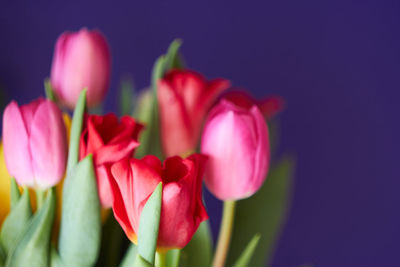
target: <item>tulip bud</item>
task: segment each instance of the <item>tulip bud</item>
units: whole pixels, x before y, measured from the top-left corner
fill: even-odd
[[[110,54],[109,47],[105,38],[99,31],[89,31],[86,29],[82,29],[78,32],[65,32],[57,40],[54,53],[51,71],[51,84],[56,94],[57,98],[62,104],[71,109],[74,108],[82,89],[87,88],[87,103],[88,107],[92,107],[101,103],[108,89],[110,77]]]
[[[201,147],[201,152],[209,157],[209,159],[206,170],[205,183],[208,189],[218,198],[222,200],[236,200],[248,197],[254,194],[261,186],[266,178],[269,164],[269,142],[268,129],[263,117],[258,107],[255,105],[248,109],[237,106],[231,102],[223,99],[220,103],[211,110],[203,132]]]
[[[62,114],[56,104],[49,100],[39,99],[21,107],[13,100],[6,108],[3,115],[3,134],[4,154],[7,168],[10,175],[14,177],[19,185],[24,186],[38,187],[42,189],[46,189],[55,185],[62,179],[65,170],[67,154],[67,140],[65,127]]]
[[[127,236],[132,242],[136,243],[141,212],[149,197],[160,182],[163,182],[163,190],[160,222],[157,245],[158,249],[165,250],[175,248],[183,248],[189,242],[196,231],[200,223],[208,218],[202,199],[202,184],[203,172],[206,159],[203,155],[195,154],[185,159],[183,159],[177,156],[165,159],[163,166],[159,159],[151,155],[147,156],[140,160],[136,159],[123,160],[113,165],[111,169],[112,174],[115,180],[112,184],[114,196],[113,211],[115,217],[125,232]]]
[[[195,150],[201,133],[201,128],[208,111],[220,93],[229,87],[229,81],[221,79],[217,79],[210,81],[205,80],[200,74],[186,70],[172,70],[158,83],[158,99],[160,115],[161,129],[161,137],[163,149],[166,156],[183,155]]]

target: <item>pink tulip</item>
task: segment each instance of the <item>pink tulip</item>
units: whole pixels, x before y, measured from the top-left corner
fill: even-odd
[[[248,197],[254,194],[261,186],[266,178],[269,165],[269,142],[268,129],[263,117],[258,107],[255,105],[247,109],[236,105],[224,99],[220,103],[211,110],[203,132],[201,147],[201,152],[209,157],[209,161],[206,169],[205,183],[208,189],[218,198],[222,200],[236,200]]]
[[[105,37],[99,31],[89,31],[86,29],[82,29],[75,33],[67,32],[63,33],[57,40],[54,53],[51,74],[51,84],[58,98],[62,104],[71,109],[73,109],[78,99],[80,93],[82,89],[87,88],[87,103],[90,108],[102,102],[108,89],[110,77],[110,51]]]
[[[46,189],[55,185],[62,179],[65,169],[67,154],[67,139],[65,126],[60,109],[51,101],[40,98],[26,105],[20,106],[14,101],[7,105],[3,115],[3,134],[4,154],[7,168],[10,175],[14,177],[19,185],[23,186],[38,187],[42,189]]]

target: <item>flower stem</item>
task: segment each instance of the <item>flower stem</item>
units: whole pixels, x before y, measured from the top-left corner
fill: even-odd
[[[37,188],[36,190],[35,188],[36,196],[37,210],[39,210],[42,205],[43,205],[45,196],[45,191]]]
[[[233,227],[235,208],[235,201],[224,201],[222,220],[215,254],[212,266],[215,267],[223,267],[225,263],[226,257],[228,253],[231,236]]]
[[[156,266],[159,267],[166,267],[166,252],[157,252],[156,262]]]

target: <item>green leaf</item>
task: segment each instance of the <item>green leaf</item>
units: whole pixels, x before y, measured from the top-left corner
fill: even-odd
[[[19,200],[21,196],[18,186],[15,179],[13,178],[11,178],[10,194],[11,202],[10,200],[11,205],[11,209],[13,209],[15,207]]]
[[[136,118],[145,125],[145,131],[142,132],[139,137],[140,146],[136,149],[135,154],[136,158],[141,158],[148,154],[161,155],[161,150],[160,143],[157,144],[153,142],[154,138],[159,139],[159,127],[158,122],[155,122],[153,117],[154,111],[154,105],[157,105],[157,100],[151,89],[148,89],[141,92],[135,109],[134,116]]]
[[[144,259],[138,254],[137,253],[134,264],[133,266],[136,267],[151,267],[155,265],[150,263]]]
[[[86,104],[86,89],[81,91],[81,92],[78,100],[76,104],[73,116],[71,127],[70,140],[68,156],[67,167],[67,174],[71,172],[71,171],[78,162],[79,158],[79,143],[83,125],[83,121],[85,108]]]
[[[234,267],[245,267],[249,266],[250,261],[255,250],[260,239],[260,234],[256,234],[250,241],[246,248],[245,249],[242,253],[237,261],[234,265]]]
[[[166,266],[169,267],[178,267],[180,259],[181,251],[180,249],[171,249],[173,250],[169,250],[166,255]]]
[[[179,48],[181,47],[182,43],[183,42],[179,39],[175,39],[170,45],[167,52],[165,62],[165,67],[164,65],[165,70],[169,70],[173,68],[182,68],[182,63],[179,57]]]
[[[132,114],[135,101],[134,86],[133,82],[129,79],[123,79],[121,83],[119,98],[119,102],[120,114],[123,115],[128,115]]]
[[[56,201],[55,188],[52,188],[48,193],[45,201],[43,205],[36,214],[35,214],[22,238],[18,241],[17,245],[11,250],[7,259],[6,266],[11,267],[25,266],[36,267],[48,266],[50,260],[49,256],[50,248],[50,241],[52,228],[54,220]]]
[[[4,265],[6,258],[6,254],[2,247],[0,245],[0,267],[4,266]]]
[[[152,69],[151,82],[151,97],[148,93],[142,94],[138,102],[138,106],[135,111],[135,115],[140,115],[139,120],[145,124],[145,130],[141,135],[139,140],[141,144],[136,151],[136,157],[140,158],[148,154],[152,154],[162,159],[161,143],[159,125],[159,113],[157,95],[157,89],[158,81],[163,78],[166,72],[172,68],[180,67],[181,63],[178,58],[179,54],[178,51],[181,45],[181,41],[178,39],[173,41],[169,47],[166,55],[161,55],[156,61]],[[146,102],[146,105],[142,104]]]
[[[28,188],[24,188],[24,192],[7,217],[4,221],[1,231],[0,236],[1,245],[6,253],[8,254],[10,250],[14,247],[16,243],[19,239],[24,233],[28,225],[29,225],[32,214],[32,211],[30,201],[29,192]]]
[[[129,247],[123,258],[122,263],[121,261],[120,267],[131,267],[133,262],[135,261],[137,253],[137,247],[136,245],[132,243]]]
[[[54,93],[54,91],[51,85],[51,83],[49,79],[50,78],[46,78],[44,82],[44,83],[46,98],[54,102],[56,102],[56,97]]]
[[[64,267],[64,265],[56,249],[53,245],[51,245],[50,254],[50,267]]]
[[[138,236],[138,254],[149,263],[154,265],[155,259],[155,254],[156,250],[160,219],[162,198],[162,182],[160,182],[151,195],[144,206],[140,216]]]
[[[212,259],[213,248],[211,231],[209,222],[208,220],[201,223],[198,229],[192,239],[187,246],[183,248],[181,252],[181,256],[179,266],[182,267],[195,267],[210,266]]]
[[[124,232],[119,224],[115,219],[111,211],[111,213],[103,224],[102,229],[102,236],[100,252],[97,262],[96,266],[100,265],[103,267],[113,267],[117,266],[120,261],[121,255],[121,249],[123,245],[123,241],[126,241]],[[133,259],[131,263],[132,266]]]
[[[101,236],[100,206],[94,169],[92,155],[89,155],[75,166],[75,168],[68,174],[64,184],[63,191],[62,214],[59,241],[59,252],[63,263],[67,266],[92,266],[96,261],[99,252]]]
[[[284,224],[289,202],[292,184],[292,177],[294,166],[294,160],[288,157],[284,159],[276,166],[270,169],[267,179],[262,187],[255,195],[250,198],[243,200],[237,202],[235,220],[231,245],[228,257],[227,266],[232,266],[236,260],[236,256],[240,254],[243,248],[242,244],[243,240],[248,240],[256,233],[260,233],[263,238],[260,241],[249,266],[265,266],[266,262],[270,262],[277,239]]]

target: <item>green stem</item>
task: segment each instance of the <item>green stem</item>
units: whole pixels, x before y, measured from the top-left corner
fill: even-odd
[[[215,254],[212,266],[215,267],[223,267],[225,263],[226,257],[228,253],[231,236],[233,227],[235,208],[235,201],[228,201],[224,201],[222,220]]]
[[[156,266],[159,267],[166,267],[166,252],[157,252],[157,259],[156,263],[157,262]]]
[[[36,189],[35,192],[36,192],[36,196],[37,210],[39,210],[43,204],[44,203],[45,195],[45,191],[40,189]]]

